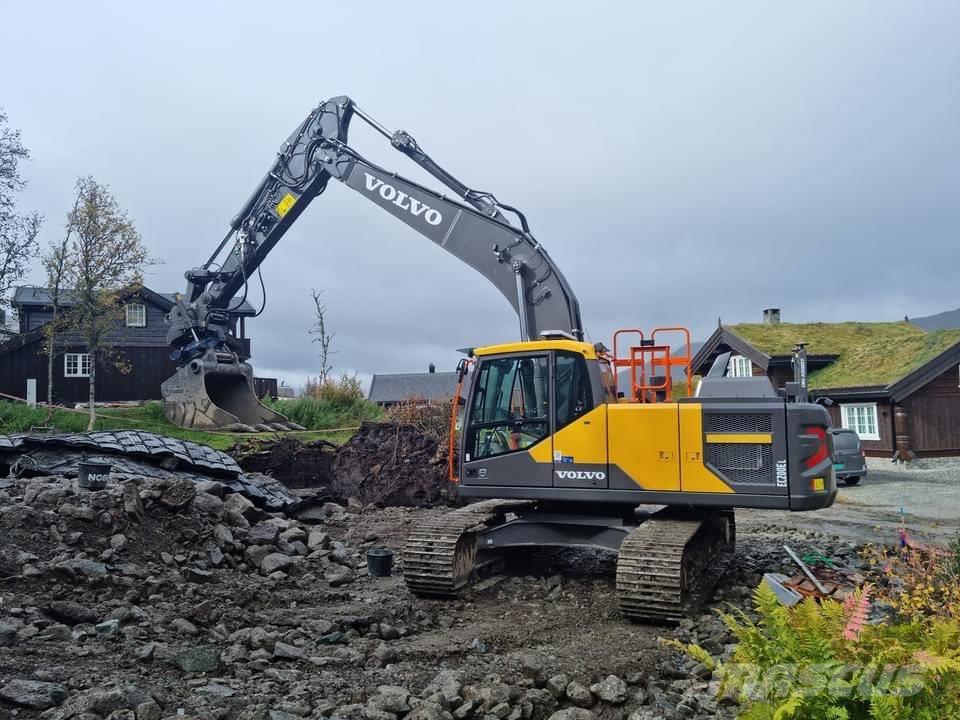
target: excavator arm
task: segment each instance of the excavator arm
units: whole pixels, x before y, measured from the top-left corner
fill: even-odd
[[[565,278],[530,231],[525,217],[516,209],[498,202],[492,194],[473,190],[435,163],[406,131],[389,132],[346,97],[340,96],[323,102],[309,114],[281,147],[276,161],[233,220],[227,234],[203,267],[187,271],[187,290],[170,311],[167,339],[181,368],[163,387],[165,411],[175,423],[197,427],[235,427],[239,429],[277,429],[290,426],[286,419],[261,405],[252,393],[252,371],[233,332],[234,314],[247,296],[247,288],[266,256],[315,197],[323,192],[331,178],[339,180],[465,262],[493,283],[518,313],[521,337],[527,341],[548,333],[582,340],[583,333],[578,302]],[[348,129],[354,116],[366,121],[404,154],[457,195],[454,199],[375,165],[347,144]],[[515,217],[519,227],[508,220],[507,214]]]

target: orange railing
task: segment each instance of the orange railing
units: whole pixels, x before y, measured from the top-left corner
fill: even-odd
[[[615,332],[613,340],[613,354],[609,361],[618,380],[618,368],[630,368],[630,389],[629,402],[648,402],[671,401],[673,390],[673,367],[683,367],[688,395],[692,392],[692,350],[689,329],[682,327],[658,327],[651,332],[648,339],[641,329],[622,329]],[[675,355],[669,343],[657,342],[657,335],[682,334],[684,352]],[[635,335],[638,340],[635,344],[630,344],[626,353],[621,353],[623,336]],[[655,378],[662,377],[662,381],[654,382]]]

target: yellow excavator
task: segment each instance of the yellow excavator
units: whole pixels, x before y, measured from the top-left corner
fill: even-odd
[[[618,552],[616,588],[620,609],[630,619],[674,622],[698,608],[732,557],[735,537],[734,508],[813,510],[830,506],[836,497],[828,412],[805,399],[803,376],[779,391],[764,377],[726,377],[727,356],[719,357],[692,396],[673,401],[674,382],[692,387],[690,337],[684,328],[618,331],[610,348],[585,342],[578,301],[564,276],[531,232],[525,215],[488,192],[473,190],[435,163],[406,131],[391,132],[343,95],[317,106],[282,145],[275,162],[231,223],[228,232],[206,264],[187,273],[188,286],[169,314],[168,339],[180,368],[163,386],[164,411],[175,423],[200,429],[279,430],[297,427],[256,400],[247,344],[236,336],[236,309],[267,254],[332,178],[343,183],[488,278],[518,314],[520,341],[474,348],[459,366],[460,387],[453,407],[463,404],[461,439],[455,463],[460,496],[477,501],[414,528],[402,552],[405,581],[414,594],[453,598],[506,549],[522,547],[590,547]],[[375,165],[347,143],[348,128],[355,117],[365,121],[452,193],[448,196]]]

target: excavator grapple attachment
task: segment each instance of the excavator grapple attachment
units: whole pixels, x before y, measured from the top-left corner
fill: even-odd
[[[269,432],[305,429],[261,403],[255,394],[251,366],[230,356],[210,350],[202,357],[191,360],[161,385],[164,413],[170,421],[180,426],[203,430],[250,432]]]

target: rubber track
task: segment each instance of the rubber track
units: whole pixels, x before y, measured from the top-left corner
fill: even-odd
[[[634,620],[658,623],[674,623],[695,611],[705,595],[709,592],[733,555],[733,547],[726,544],[721,533],[721,518],[728,517],[733,524],[732,514],[714,514],[704,518],[670,517],[669,509],[656,514],[631,532],[622,542],[617,563],[616,584],[619,607],[623,615]]]
[[[531,502],[525,501],[491,499],[476,503],[447,513],[436,519],[420,523],[408,536],[402,553],[404,578],[408,588],[415,594],[436,597],[456,597],[471,581],[476,560],[476,543],[475,532],[510,510],[527,506]]]

